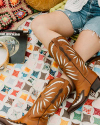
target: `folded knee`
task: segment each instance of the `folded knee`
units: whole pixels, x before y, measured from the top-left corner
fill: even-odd
[[[43,16],[41,15],[40,15],[38,16],[34,19],[33,20],[31,24],[31,28],[33,32],[34,33],[35,33],[41,29],[42,26],[42,30],[44,26],[45,28],[45,20]]]

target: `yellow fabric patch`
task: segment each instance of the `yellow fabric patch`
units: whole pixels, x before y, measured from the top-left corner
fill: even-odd
[[[33,50],[33,46],[31,44],[28,49],[32,51]]]
[[[5,77],[2,73],[0,76],[0,80],[4,81],[6,77],[6,75]]]
[[[69,121],[64,121],[66,120],[61,119],[61,121],[60,125],[68,125]]]
[[[30,69],[26,67],[24,71],[29,72],[30,72]]]
[[[53,67],[58,68],[58,64],[54,61],[51,67]]]
[[[29,95],[22,92],[22,95],[19,97],[21,98],[26,101],[26,100],[28,96]]]

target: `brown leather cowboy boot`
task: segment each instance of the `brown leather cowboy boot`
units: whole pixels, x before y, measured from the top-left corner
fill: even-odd
[[[50,42],[49,47],[49,52],[50,54],[58,64],[59,66],[68,77],[70,77],[76,88],[76,97],[73,103],[69,108],[68,110],[67,110],[69,114],[79,108],[87,99],[89,95],[91,89],[96,92],[100,87],[100,80],[96,73],[94,72],[86,66],[84,62],[77,52],[70,46],[67,39],[61,36],[55,38]]]
[[[26,115],[19,119],[14,121],[13,119],[12,121],[4,118],[0,117],[0,125],[47,125],[48,119],[51,116],[55,113],[61,104],[64,100],[69,94],[72,90],[72,86],[70,82],[69,81],[62,78],[58,78],[51,80],[47,86],[44,90],[39,96],[32,107],[31,108]]]

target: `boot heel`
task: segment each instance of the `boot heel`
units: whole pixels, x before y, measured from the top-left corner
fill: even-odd
[[[100,87],[100,78],[98,76],[92,85],[91,88],[94,92],[97,92]]]

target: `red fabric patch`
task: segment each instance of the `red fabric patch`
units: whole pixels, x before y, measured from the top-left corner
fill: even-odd
[[[6,95],[2,95],[0,92],[0,100],[3,101],[3,100]]]
[[[58,77],[58,78],[62,75],[59,71],[56,77]]]
[[[29,57],[31,53],[30,53],[26,51],[25,56]]]
[[[54,113],[57,114],[60,116],[60,113],[62,108],[60,108]]]
[[[73,104],[67,101],[66,102],[66,106],[64,107],[68,107],[67,108],[71,106],[69,105]]]
[[[51,80],[55,78],[53,76],[49,74],[49,76],[45,79],[47,80]]]
[[[18,87],[21,88],[21,87],[23,83],[23,82],[18,81],[17,85],[14,87]]]
[[[13,91],[11,94],[12,95],[17,96],[17,93],[20,91],[14,90]]]
[[[88,99],[85,103],[84,105],[88,105],[92,106],[92,102],[95,100]]]
[[[94,108],[94,114],[92,115],[99,115],[100,117],[100,109]]]
[[[0,7],[4,5],[3,1],[1,0],[0,1]]]
[[[91,113],[92,108],[89,108],[89,109],[85,107],[84,106],[83,111],[84,111],[88,114],[92,114]]]
[[[31,22],[27,22],[26,21],[25,26],[29,27],[30,23]]]
[[[44,55],[39,54],[39,56],[38,60],[43,60],[44,56]]]
[[[11,75],[18,77],[19,71],[14,70],[13,74]]]

